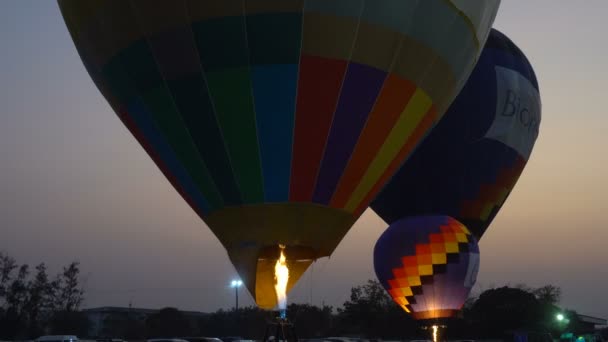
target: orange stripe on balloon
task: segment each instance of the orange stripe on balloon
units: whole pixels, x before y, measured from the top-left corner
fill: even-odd
[[[369,116],[368,121],[359,139],[345,171],[341,178],[336,191],[329,206],[336,208],[343,208],[364,175],[369,165],[382,146],[386,138],[395,124],[414,93],[416,86],[409,81],[392,74],[391,73],[386,80],[383,88],[375,106]]]
[[[438,118],[435,106],[432,106],[427,112],[422,120],[409,139],[399,152],[397,156],[389,166],[371,190],[360,203],[353,215],[356,217],[361,215],[371,201],[394,174],[403,163],[405,161],[406,157],[410,155],[421,141],[424,136],[434,124]]]

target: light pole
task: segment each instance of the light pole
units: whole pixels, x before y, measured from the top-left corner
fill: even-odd
[[[241,280],[232,280],[231,285],[235,290],[235,297],[236,301],[235,310],[238,311],[238,291],[239,287],[243,284]]]

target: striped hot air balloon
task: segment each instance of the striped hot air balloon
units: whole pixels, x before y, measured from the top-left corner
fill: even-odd
[[[258,305],[268,309],[276,304],[273,269],[279,252],[278,244],[286,245],[290,289],[314,259],[330,255],[381,187],[445,111],[473,68],[497,12],[499,0],[179,0],[59,0],[60,9],[87,71],[112,108],[174,186],[219,239]]]

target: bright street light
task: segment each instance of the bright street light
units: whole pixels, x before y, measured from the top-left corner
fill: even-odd
[[[565,319],[564,315],[560,313],[556,315],[556,319],[561,322],[562,321]]]
[[[240,280],[232,280],[231,283],[231,287],[235,288],[235,295],[236,301],[235,310],[238,311],[238,290],[241,285],[242,287],[243,282],[239,279]]]

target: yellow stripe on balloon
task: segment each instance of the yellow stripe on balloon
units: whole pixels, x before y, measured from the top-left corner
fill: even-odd
[[[407,142],[409,138],[432,105],[432,100],[422,89],[418,88],[401,114],[396,124],[393,128],[376,156],[368,168],[365,174],[347,202],[345,209],[350,212],[354,212],[363,199],[373,187],[386,170],[402,148]]]

